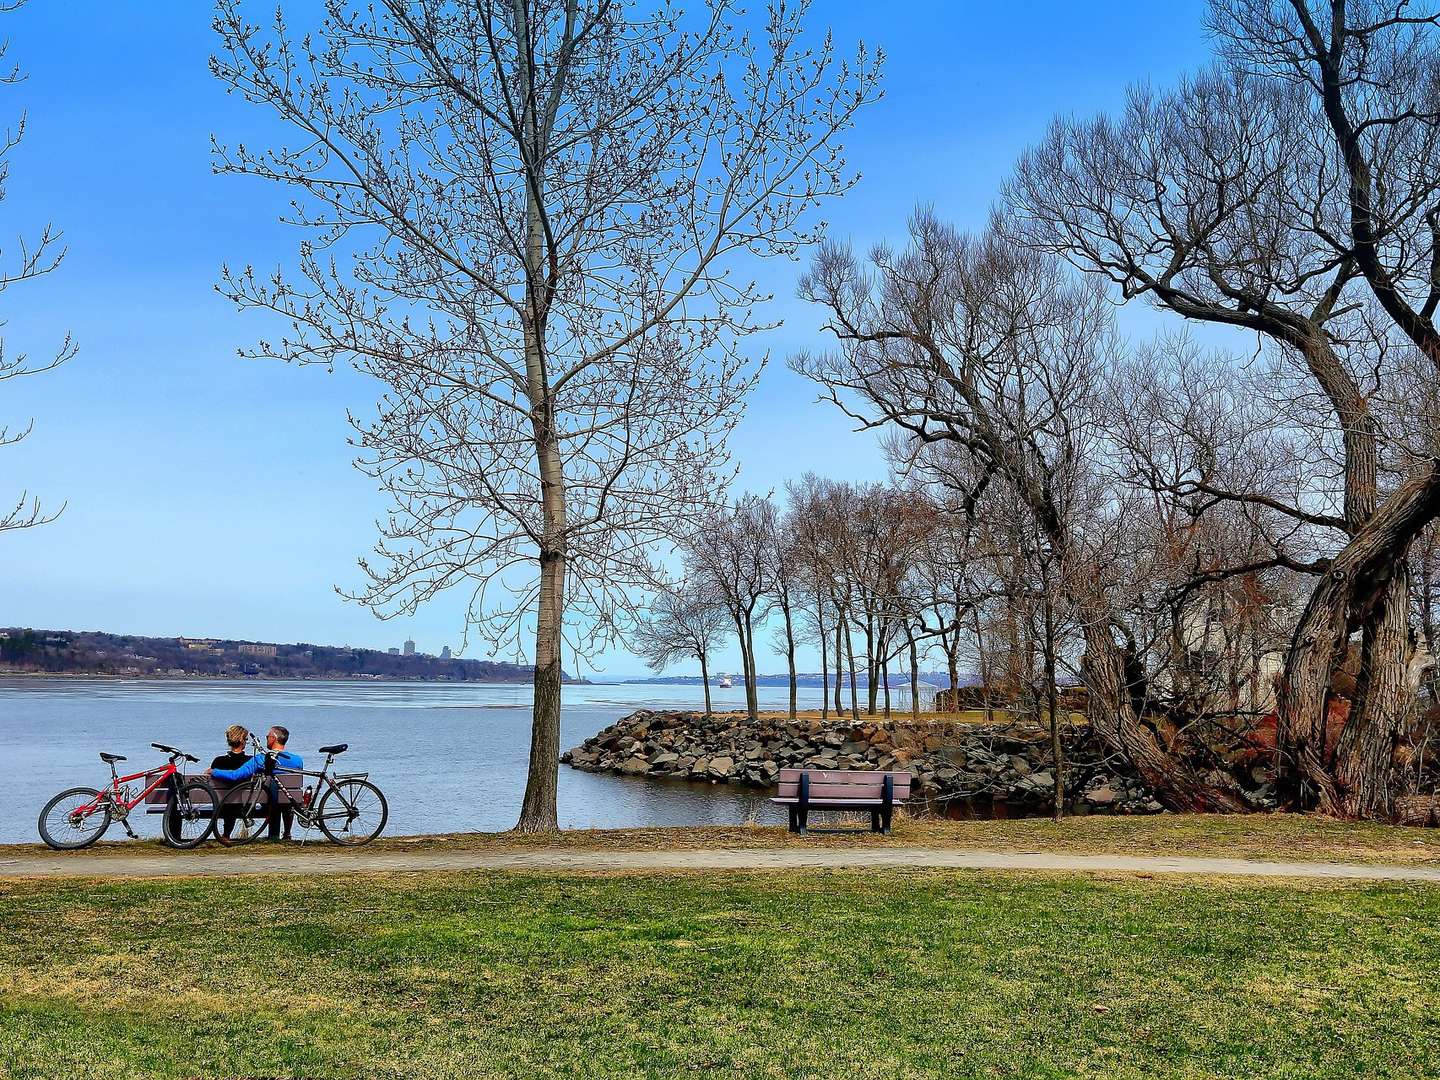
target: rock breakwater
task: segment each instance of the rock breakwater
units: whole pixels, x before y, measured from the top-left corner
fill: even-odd
[[[761,718],[753,723],[743,714],[714,713],[709,720],[697,712],[640,710],[616,722],[562,755],[562,762],[584,771],[766,788],[773,786],[782,768],[908,770],[923,801],[941,815],[1019,816],[1048,813],[1054,798],[1055,773],[1048,732],[1036,724],[979,725],[954,722],[912,724],[908,721],[852,718],[810,719]],[[1163,808],[1143,782],[1112,759],[1087,728],[1075,728],[1064,735],[1066,803],[1070,813],[1157,813]]]

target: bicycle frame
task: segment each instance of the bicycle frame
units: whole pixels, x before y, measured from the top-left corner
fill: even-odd
[[[142,803],[154,791],[177,775],[179,770],[173,761],[157,768],[123,776],[119,776],[114,763],[110,763],[112,776],[110,786],[102,790],[96,798],[72,812],[75,817],[85,817],[106,805],[123,808],[121,817]],[[122,797],[122,787],[129,782],[142,779],[153,773],[158,774],[154,782],[150,784],[131,801]]]
[[[297,800],[289,805],[302,829],[307,831],[317,828],[320,820],[318,809],[324,795],[333,793],[353,813],[353,806],[347,802],[339,789],[338,780],[349,779],[368,779],[369,771],[361,773],[331,774],[330,769],[334,761],[335,754],[328,754],[320,771],[289,768],[274,764],[277,753],[266,748],[261,749],[258,737],[251,735],[251,741],[258,754],[265,756],[272,764],[270,771],[257,773],[247,782],[252,790],[266,787],[280,775],[299,776],[315,780],[315,790],[309,802]]]

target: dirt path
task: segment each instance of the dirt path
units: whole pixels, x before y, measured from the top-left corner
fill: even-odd
[[[1268,861],[1229,858],[1096,855],[870,846],[852,849],[754,849],[722,848],[695,850],[617,851],[546,849],[506,852],[284,851],[238,851],[195,858],[135,855],[0,856],[0,878],[102,878],[343,874],[361,872],[492,871],[591,872],[921,868],[1221,876],[1386,881],[1440,882],[1440,867]]]

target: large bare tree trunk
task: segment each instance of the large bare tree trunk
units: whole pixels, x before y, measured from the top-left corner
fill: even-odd
[[[1090,699],[1086,715],[1092,727],[1108,745],[1125,757],[1166,806],[1172,810],[1233,812],[1245,809],[1243,804],[1235,795],[1219,790],[1195,774],[1191,766],[1160,745],[1153,730],[1146,726],[1136,711],[1126,676],[1126,661],[1108,626],[1098,619],[1086,623],[1085,677]]]
[[[842,695],[842,688],[844,677],[844,656],[842,648],[842,628],[844,624],[843,614],[837,610],[837,620],[835,628],[835,665],[834,710],[837,716],[843,714]]]
[[[1375,681],[1404,677],[1406,662],[1391,664],[1385,650],[1399,651],[1402,635],[1393,582],[1406,580],[1400,567],[1411,542],[1440,509],[1440,461],[1431,461],[1410,474],[1340,552],[1315,589],[1295,631],[1282,684],[1278,736],[1278,759],[1281,795],[1296,809],[1316,809],[1337,815],[1349,812],[1329,766],[1330,749],[1326,745],[1327,690],[1347,643],[1351,611],[1374,611],[1373,645],[1376,651],[1368,695],[1377,693],[1381,708],[1371,712],[1365,733],[1347,740],[1347,792],[1373,790],[1375,777],[1362,775],[1366,768],[1377,768],[1388,730],[1400,721],[1381,717],[1386,697],[1395,697],[1388,682],[1376,688]],[[1360,795],[1359,802],[1373,802],[1374,795]]]
[[[1409,620],[1409,575],[1402,562],[1369,603],[1373,611],[1364,621],[1361,667],[1351,714],[1338,744],[1334,771],[1341,813],[1348,817],[1388,820],[1393,816],[1395,786],[1392,782],[1394,757],[1415,697],[1408,680],[1411,643]]]

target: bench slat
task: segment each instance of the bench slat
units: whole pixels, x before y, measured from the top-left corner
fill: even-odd
[[[819,796],[825,794],[854,795],[874,793],[879,798],[884,786],[884,773],[872,780],[834,779],[819,779],[812,777],[809,784],[809,789],[813,795]],[[909,773],[893,777],[893,790],[896,798],[907,795],[911,786]],[[798,777],[794,779],[783,779],[777,786],[781,794],[798,794],[799,782]]]
[[[298,801],[304,786],[305,778],[298,776],[289,775],[278,777],[281,789],[287,794],[292,801]],[[162,808],[169,798],[169,784],[163,784],[149,793],[144,800],[146,804]],[[233,783],[210,781],[219,798],[223,800],[227,792],[245,781]],[[143,782],[147,785],[153,781],[154,773]],[[181,775],[181,781],[191,779],[192,775]],[[203,778],[203,774],[194,774],[194,778]]]
[[[863,799],[839,799],[809,800],[808,805],[812,808],[840,807],[847,808],[878,808],[881,804],[879,800],[867,798]],[[800,803],[798,797],[775,796],[768,800],[773,803],[792,805]]]

